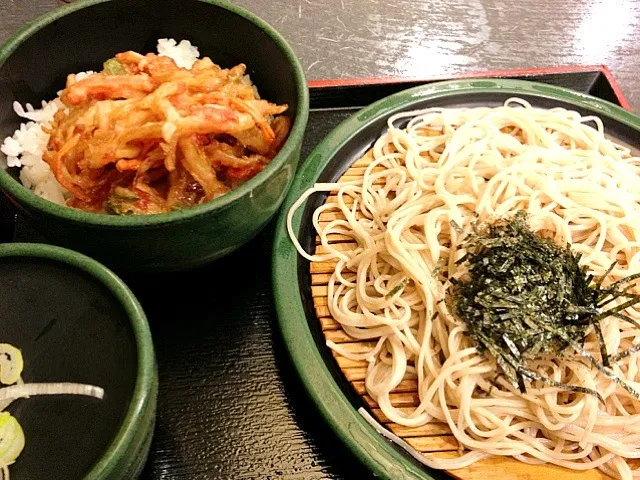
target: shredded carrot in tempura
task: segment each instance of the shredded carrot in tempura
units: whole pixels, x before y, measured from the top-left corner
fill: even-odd
[[[51,167],[59,183],[73,195],[67,204],[83,210],[119,214],[145,214],[166,212],[199,204],[214,199],[259,173],[274,157],[286,139],[291,125],[290,118],[280,115],[287,110],[287,105],[276,105],[258,97],[255,88],[246,80],[244,64],[224,70],[206,57],[196,61],[190,70],[178,67],[172,59],[151,54],[144,56],[129,50],[107,61],[103,72],[78,80],[70,74],[60,98],[67,108],[56,113],[44,159]]]

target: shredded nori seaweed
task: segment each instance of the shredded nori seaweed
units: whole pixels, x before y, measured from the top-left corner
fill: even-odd
[[[392,297],[397,293],[404,289],[404,288],[408,283],[408,279],[404,278],[391,290],[385,295],[385,299],[389,299]]]
[[[635,325],[635,321],[622,313],[627,308],[640,302],[640,296],[629,293],[629,283],[640,278],[640,274],[632,275],[605,287],[601,285],[614,266],[595,282],[579,264],[581,256],[572,252],[569,245],[561,246],[532,232],[528,227],[525,213],[519,213],[509,220],[488,225],[476,226],[464,243],[467,254],[457,262],[468,267],[468,275],[452,283],[451,296],[455,314],[465,323],[469,334],[481,353],[492,355],[508,381],[522,392],[526,392],[526,379],[538,381],[570,391],[594,395],[602,401],[600,394],[594,390],[555,381],[527,367],[527,361],[544,356],[562,356],[568,349],[578,355],[636,398],[640,400],[640,395],[610,369],[612,364],[640,350],[640,345],[611,356],[607,351],[600,324],[601,319],[614,315]],[[600,347],[600,361],[583,349],[584,341],[592,326]],[[602,308],[617,298],[625,299],[623,303],[607,310]]]

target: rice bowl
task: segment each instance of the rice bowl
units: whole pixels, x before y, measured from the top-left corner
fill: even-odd
[[[231,191],[211,201],[190,208],[152,215],[101,215],[61,206],[39,197],[21,184],[17,168],[0,169],[0,187],[22,211],[22,221],[27,221],[50,242],[78,250],[100,259],[111,266],[133,269],[176,270],[202,265],[230,252],[247,242],[269,221],[283,200],[296,170],[302,139],[308,116],[308,89],[302,68],[288,44],[272,27],[246,11],[223,2],[190,0],[179,0],[168,5],[139,0],[123,3],[97,0],[81,0],[55,10],[33,23],[0,49],[0,79],[19,78],[21,82],[9,81],[14,87],[0,91],[0,137],[12,136],[19,127],[12,105],[16,101],[23,105],[55,97],[69,72],[94,70],[115,53],[130,50],[145,52],[153,50],[157,38],[184,38],[187,29],[189,41],[222,67],[245,63],[252,80],[259,86],[261,95],[278,104],[287,104],[292,125],[288,139],[274,158],[260,173]],[[89,41],[79,33],[84,30],[96,31]],[[97,30],[94,20],[98,17],[104,19]],[[235,41],[240,35],[245,41]],[[66,34],[59,35],[60,27]]]

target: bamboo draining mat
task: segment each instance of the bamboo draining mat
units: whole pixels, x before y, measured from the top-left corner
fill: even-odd
[[[459,445],[446,424],[440,423],[431,423],[420,427],[412,428],[406,427],[390,422],[378,408],[375,402],[366,392],[364,383],[367,361],[353,361],[332,352],[341,370],[354,389],[368,407],[375,418],[425,456],[440,457],[450,457],[459,455]],[[492,457],[465,468],[448,472],[452,477],[464,480],[482,480],[493,478],[504,480],[603,480],[611,478],[595,469],[584,472],[571,470],[551,465],[528,465],[511,458],[499,457]],[[327,304],[327,285],[336,262],[311,262],[312,294],[316,313],[321,325],[325,338],[339,344],[348,351],[357,353],[369,350],[374,346],[372,342],[358,341],[348,336],[337,322],[331,317]],[[412,380],[404,380],[391,395],[391,401],[394,406],[409,409],[418,405],[417,381]],[[369,154],[356,162],[344,174],[338,182],[353,180],[361,177],[371,158]],[[351,239],[340,235],[335,235],[328,240],[337,248],[350,248]],[[337,218],[341,213],[325,212],[320,217],[321,224]],[[316,253],[327,253],[316,238]]]

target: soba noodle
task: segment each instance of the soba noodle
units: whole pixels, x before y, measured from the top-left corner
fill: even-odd
[[[337,263],[328,283],[328,309],[352,339],[372,341],[372,350],[356,355],[329,341],[328,346],[347,358],[368,361],[365,388],[389,420],[403,426],[419,426],[431,422],[446,422],[457,441],[469,451],[454,460],[417,455],[428,466],[441,469],[459,469],[489,455],[510,456],[530,464],[547,462],[577,470],[597,468],[614,477],[623,479],[640,478],[626,461],[640,456],[640,402],[593,368],[568,353],[529,361],[528,367],[556,381],[598,390],[604,399],[604,405],[593,395],[571,392],[533,380],[524,395],[500,375],[493,358],[480,354],[465,333],[465,325],[453,316],[446,300],[449,279],[464,267],[455,263],[465,254],[460,241],[473,222],[488,222],[526,210],[531,229],[582,254],[581,262],[594,276],[603,276],[613,261],[618,263],[604,282],[609,283],[640,270],[640,158],[633,157],[628,149],[605,138],[602,120],[559,108],[545,110],[531,107],[526,101],[514,98],[497,108],[442,109],[434,108],[397,114],[388,120],[388,131],[376,141],[361,179],[336,184],[316,184],[293,205],[288,216],[288,230],[300,254],[312,262],[333,261]],[[311,255],[304,251],[292,230],[293,213],[315,192],[334,192],[313,214],[313,224],[321,241],[320,253]],[[608,353],[613,354],[640,342],[640,329],[621,319],[610,316],[601,322]],[[393,406],[389,395],[403,379],[417,379],[420,404],[410,413]],[[635,353],[611,366],[617,375],[639,391],[640,353]],[[598,356],[598,341],[590,332],[584,348]],[[640,323],[640,311],[629,307],[625,313]]]

